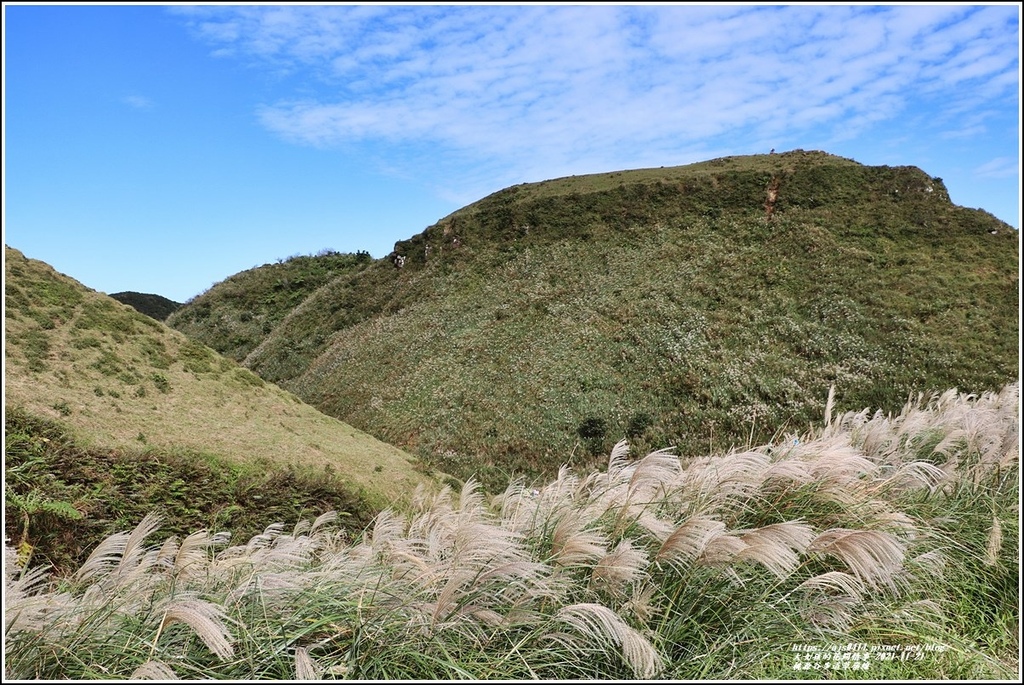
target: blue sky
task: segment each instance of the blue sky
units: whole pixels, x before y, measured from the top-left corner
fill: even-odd
[[[338,5],[28,5],[4,4],[4,242],[101,292],[140,291],[185,301],[236,272],[291,256],[330,249],[386,256],[396,241],[415,235],[450,212],[506,186],[576,174],[684,164],[722,156],[797,149],[822,150],[873,165],[913,165],[944,179],[955,204],[985,209],[1015,227],[1020,227],[1020,9],[1017,3],[908,5]]]

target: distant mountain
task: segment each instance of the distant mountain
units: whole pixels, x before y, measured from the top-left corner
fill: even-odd
[[[57,554],[54,550],[82,549],[114,531],[133,527],[150,509],[162,509],[172,529],[183,532],[210,526],[252,536],[275,519],[295,523],[300,515],[314,517],[332,508],[344,513],[358,530],[377,510],[406,502],[419,484],[434,484],[413,457],[317,410],[205,346],[115,300],[54,271],[50,266],[8,247],[5,251],[5,501],[8,538],[19,544],[26,541],[40,553]]]
[[[781,154],[728,157],[690,165],[563,178],[506,188],[445,217],[379,260],[305,258],[237,274],[171,314],[168,324],[222,352],[323,410],[458,476],[476,475],[498,488],[513,474],[549,472],[562,463],[589,464],[624,435],[641,451],[675,444],[684,456],[762,441],[821,419],[828,390],[834,384],[837,408],[898,410],[913,393],[957,387],[966,393],[998,388],[1019,376],[1018,238],[1015,230],[986,212],[952,205],[943,182],[914,167],[867,166],[828,153],[796,151]]]
[[[110,297],[118,301],[131,306],[138,311],[157,320],[162,321],[166,320],[169,315],[179,308],[181,304],[159,295],[153,294],[147,294],[129,291],[111,294]]]

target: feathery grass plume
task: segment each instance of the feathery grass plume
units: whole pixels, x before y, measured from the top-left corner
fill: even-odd
[[[1001,522],[997,516],[993,515],[991,528],[987,537],[985,555],[983,559],[984,563],[989,566],[995,566],[998,562],[1003,539]]]
[[[286,572],[301,569],[309,564],[316,549],[318,541],[305,536],[294,538],[289,535],[278,535],[270,543],[259,542],[255,545],[251,543],[246,546],[249,561],[256,564],[263,572]]]
[[[429,623],[423,626],[432,628],[449,622],[459,614],[465,599],[469,593],[467,588],[477,574],[471,569],[457,569],[447,574],[447,582],[440,590],[435,601],[427,605],[429,612]]]
[[[904,550],[898,539],[888,533],[872,530],[855,530],[837,528],[826,531],[817,536],[808,548],[810,552],[817,552],[830,555],[838,559],[852,571],[855,576],[874,589],[885,587],[894,588],[895,574],[902,568],[904,557]]]
[[[886,502],[878,500],[869,500],[860,510],[860,524],[865,528],[890,534],[900,539],[905,546],[913,543],[919,536],[919,528],[917,522],[909,515],[901,511],[892,509]]]
[[[608,542],[604,534],[598,530],[585,528],[590,523],[579,511],[565,513],[555,525],[552,536],[551,551],[552,564],[559,566],[576,566],[593,562],[605,555]]]
[[[789,521],[770,525],[747,531],[736,531],[745,546],[736,553],[735,557],[737,561],[751,560],[761,564],[782,581],[787,578],[796,570],[800,562],[800,556],[806,552],[815,536],[813,529],[806,524],[796,521]]]
[[[937,549],[933,549],[908,559],[905,563],[906,566],[911,567],[917,572],[916,575],[922,576],[929,576],[935,578],[942,578],[948,565],[948,561],[944,552]]]
[[[880,460],[887,460],[897,453],[900,447],[900,443],[897,436],[892,428],[891,420],[884,416],[880,410],[876,410],[870,419],[859,425],[851,428],[850,433],[853,439],[851,442],[862,450],[865,455]]]
[[[311,527],[311,523],[307,520],[303,519],[296,522],[293,528],[291,535],[293,537],[299,537],[308,533]]]
[[[703,457],[690,462],[678,479],[677,491],[684,493],[694,513],[710,513],[718,509],[727,507],[734,501],[748,498],[762,486],[770,462],[767,455],[753,450],[749,450],[718,457]]]
[[[946,434],[933,449],[933,454],[938,454],[942,455],[948,459],[954,456],[955,451],[962,449],[962,444],[966,442],[967,436],[966,432],[960,428],[954,428],[946,433]]]
[[[44,630],[73,603],[69,594],[48,592],[46,588],[49,576],[45,568],[37,567],[27,570],[19,577],[4,586],[4,610],[5,636],[9,636],[19,632],[38,632]]]
[[[459,513],[464,516],[480,515],[484,509],[483,503],[484,497],[479,484],[475,479],[470,478],[464,482],[460,493],[459,502]]]
[[[672,448],[667,448],[649,453],[633,466],[632,472],[628,484],[631,495],[653,499],[672,485],[682,472],[678,456],[671,453]]]
[[[591,576],[591,587],[611,592],[616,596],[621,596],[625,587],[642,579],[649,562],[646,552],[635,547],[630,539],[622,539],[612,551],[600,558],[594,566]]]
[[[735,582],[741,584],[743,580],[729,564],[736,559],[737,555],[748,547],[741,538],[724,532],[711,538],[695,562],[702,565],[723,567],[729,577]]]
[[[660,590],[653,579],[646,575],[635,587],[629,598],[621,607],[621,614],[634,616],[639,620],[648,624],[661,611],[655,600]]]
[[[584,637],[600,644],[610,643],[621,648],[624,660],[637,678],[650,679],[657,675],[663,668],[662,658],[652,644],[642,635],[630,626],[612,610],[605,606],[593,603],[578,603],[561,608],[557,613],[556,619],[568,625]]]
[[[155,680],[159,681],[178,680],[180,679],[170,666],[160,661],[149,660],[134,670],[129,677],[130,680]]]
[[[863,479],[873,476],[877,468],[876,464],[864,456],[862,451],[847,443],[844,436],[827,441],[822,440],[800,444],[798,448],[800,454],[808,463],[815,479],[824,484],[832,484],[845,488],[855,488],[863,484]]]
[[[452,562],[470,568],[482,570],[495,565],[524,560],[527,556],[522,544],[522,537],[514,531],[508,530],[485,520],[462,519],[454,530],[450,531],[451,541]]]
[[[512,524],[518,531],[524,519],[524,514],[522,510],[526,504],[533,496],[532,490],[527,488],[522,478],[510,481],[503,492],[499,493],[492,498],[492,506],[499,512],[499,516],[506,525]],[[534,506],[526,507],[530,513],[536,510]]]
[[[309,533],[310,535],[314,535],[322,529],[337,522],[339,518],[339,513],[335,510],[328,510],[316,518],[312,524]]]
[[[285,527],[284,522],[274,522],[267,526],[262,534],[254,535],[247,544],[246,548],[251,552],[269,545],[278,537],[282,535]]]
[[[946,471],[928,462],[922,461],[909,461],[895,467],[891,473],[882,477],[870,490],[874,491],[895,489],[899,491],[913,490],[921,488],[927,489],[930,493],[934,493],[949,477]]]
[[[294,659],[295,665],[295,680],[304,681],[317,681],[321,679],[323,674],[323,670],[310,656],[306,647],[296,647]]]
[[[387,546],[393,541],[400,538],[405,530],[405,521],[390,509],[384,509],[375,517],[369,540],[370,546],[375,554],[385,554]]]
[[[670,561],[693,561],[701,556],[712,540],[725,534],[725,524],[716,520],[697,516],[693,516],[677,528],[662,544],[655,555],[655,559]]]
[[[841,571],[830,571],[809,578],[798,585],[792,592],[800,599],[799,609],[802,616],[811,624],[842,631],[849,627],[857,617],[857,611],[863,602],[868,590],[862,580],[855,576]]]
[[[150,513],[145,516],[131,533],[117,533],[109,536],[101,541],[74,575],[74,581],[86,583],[98,581],[104,577],[121,575],[138,567],[144,552],[143,544],[146,538],[160,526],[160,517],[154,513]]]
[[[207,601],[195,598],[174,599],[166,606],[160,628],[161,634],[165,627],[177,622],[182,622],[189,626],[208,648],[212,652],[224,661],[234,654],[232,635],[225,624],[230,621],[222,607]]]
[[[642,510],[635,518],[636,524],[653,538],[659,545],[663,545],[677,529],[678,527],[673,521],[663,518],[648,510]]]
[[[178,573],[189,571],[204,572],[207,565],[209,549],[217,544],[217,539],[205,530],[201,530],[185,537],[177,548],[172,559],[171,568]]]
[[[764,472],[764,483],[777,482],[799,485],[805,485],[814,481],[814,476],[808,463],[801,459],[791,458],[787,456],[771,463]]]
[[[832,416],[834,407],[835,393],[835,385],[834,383],[830,385],[825,408],[824,425],[827,431],[832,425]]]
[[[629,465],[628,458],[630,450],[629,442],[624,438],[615,444],[609,455],[609,459],[606,471],[605,476],[609,484],[619,479],[623,471]]]

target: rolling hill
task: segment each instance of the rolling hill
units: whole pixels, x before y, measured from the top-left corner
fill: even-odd
[[[141,293],[130,291],[109,294],[110,297],[118,301],[131,306],[139,312],[158,320],[163,321],[182,304],[156,294]]]
[[[239,273],[182,306],[167,324],[220,351],[322,410],[461,478],[475,474],[491,487],[502,488],[511,475],[549,473],[564,462],[589,467],[624,435],[640,450],[676,445],[682,455],[702,454],[803,429],[821,416],[829,388],[834,385],[837,408],[898,410],[911,395],[956,387],[968,393],[996,389],[1019,376],[1018,235],[988,212],[953,205],[943,182],[914,167],[873,167],[822,152],[797,152],[723,158],[692,165],[564,178],[506,188],[447,216],[376,261],[343,254],[300,259]]]
[[[27,537],[21,523],[42,535],[46,526],[29,519],[47,514],[111,525],[126,525],[160,504],[176,510],[180,530],[213,524],[237,529],[246,520],[266,525],[268,515],[292,519],[301,511],[334,508],[349,514],[356,529],[378,509],[405,501],[418,484],[431,482],[411,456],[317,410],[205,346],[11,248],[5,246],[5,418],[7,535],[18,542]],[[94,540],[111,530],[91,530]]]

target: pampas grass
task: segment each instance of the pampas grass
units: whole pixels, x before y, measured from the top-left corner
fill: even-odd
[[[632,461],[625,441],[613,447],[606,470],[579,475],[564,467],[549,484],[514,483],[490,498],[470,479],[459,489],[417,490],[407,511],[383,511],[354,543],[334,528],[335,512],[289,527],[277,521],[249,540],[230,546],[227,534],[199,532],[150,544],[160,522],[156,514],[100,543],[75,575],[60,580],[17,567],[17,555],[5,549],[5,675],[9,678],[367,679],[528,678],[791,678],[790,664],[780,656],[793,644],[894,640],[957,644],[957,660],[906,666],[899,676],[1005,677],[1015,669],[1009,636],[993,654],[982,648],[1003,625],[1017,596],[1000,584],[1016,566],[1017,435],[1017,386],[978,396],[950,392],[908,403],[898,416],[835,411],[831,390],[822,428],[780,443],[684,460],[663,449]],[[1004,622],[963,618],[989,612]]]

